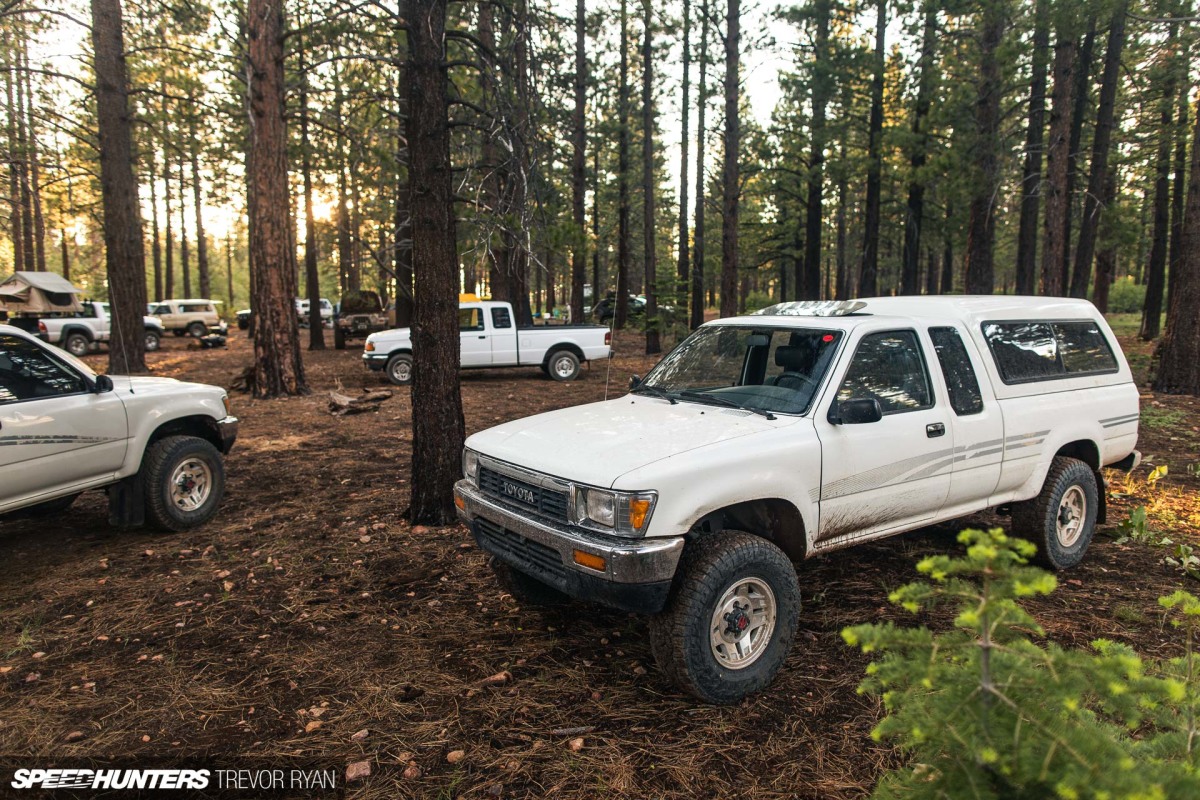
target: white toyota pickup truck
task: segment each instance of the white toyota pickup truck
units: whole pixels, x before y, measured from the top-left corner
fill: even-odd
[[[28,514],[66,509],[82,491],[103,488],[108,492],[111,523],[130,527],[148,522],[164,530],[185,530],[205,523],[214,516],[223,497],[225,476],[222,455],[228,453],[237,438],[238,419],[230,414],[228,397],[222,388],[164,378],[98,375],[71,355],[51,348],[13,326],[0,325],[0,515],[20,510]]]
[[[623,398],[536,415],[473,434],[466,442],[463,479],[455,487],[455,503],[507,590],[530,603],[564,594],[650,615],[651,645],[664,674],[706,702],[732,702],[769,684],[784,662],[798,623],[802,595],[793,561],[995,507],[1011,515],[1013,531],[1037,544],[1042,563],[1061,570],[1079,563],[1106,508],[1101,467],[1135,468],[1140,398],[1125,359],[1103,317],[1087,301],[1023,297],[876,298],[833,304],[791,303],[770,307],[755,315],[709,322],[680,343]]]
[[[42,340],[61,347],[77,357],[85,355],[95,345],[108,342],[111,337],[111,320],[109,303],[95,301],[84,301],[82,313],[59,316],[44,316],[36,319],[28,318],[15,318],[11,324],[30,333],[35,333]],[[145,348],[148,352],[157,350],[166,330],[159,318],[147,315],[143,319]]]
[[[583,362],[611,357],[611,332],[603,326],[585,325],[553,325],[517,327],[511,303],[496,301],[460,302],[459,319],[462,368],[536,366],[556,381],[570,381],[578,376]],[[372,370],[384,372],[389,381],[397,385],[410,384],[412,377],[412,343],[409,327],[371,333],[366,340],[363,357],[365,365]]]

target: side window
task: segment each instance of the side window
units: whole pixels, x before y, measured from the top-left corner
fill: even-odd
[[[1079,374],[1112,372],[1118,370],[1118,364],[1109,344],[1096,324],[1089,321],[1054,323],[1063,364],[1066,374]]]
[[[913,411],[933,406],[928,375],[915,333],[911,331],[894,331],[866,335],[860,343],[837,396],[838,402],[852,399],[873,398],[878,401],[884,414]]]
[[[482,309],[478,307],[459,308],[459,324],[460,332],[483,331],[485,328],[482,313]]]
[[[957,330],[951,327],[933,327],[929,331],[948,390],[952,408],[958,416],[973,415],[983,411],[983,403],[977,377],[964,344]]]
[[[1010,384],[1117,371],[1118,364],[1109,344],[1095,322],[1087,320],[1062,322],[1023,322],[983,323],[983,330],[1003,381]]]
[[[495,329],[507,329],[512,327],[511,316],[508,308],[502,307],[493,307],[491,311],[492,324]]]
[[[0,334],[0,405],[55,396],[84,393],[87,387],[82,377],[60,365],[38,346],[15,336]]]

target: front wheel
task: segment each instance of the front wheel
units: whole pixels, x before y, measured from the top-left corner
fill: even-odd
[[[409,385],[412,381],[412,373],[413,359],[410,354],[401,353],[391,357],[387,363],[385,371],[389,381],[395,385]]]
[[[1099,489],[1095,472],[1085,462],[1074,458],[1059,456],[1054,458],[1040,494],[1034,499],[1013,505],[1012,524],[1014,532],[1037,545],[1038,551],[1034,560],[1044,566],[1057,570],[1064,570],[1075,566],[1081,562],[1093,537],[1099,506]]]
[[[87,354],[90,344],[88,338],[84,335],[80,333],[70,333],[65,337],[63,345],[64,349],[74,356],[81,357]]]
[[[189,436],[171,436],[160,440],[149,447],[143,458],[143,475],[145,482],[145,504],[146,518],[155,526],[166,531],[181,531],[204,524],[215,515],[224,494],[225,474],[220,453],[209,441]]]
[[[800,592],[794,567],[782,551],[767,540],[741,531],[725,531],[690,542],[681,560],[666,610],[650,620],[651,647],[660,668],[676,685],[705,702],[723,704],[733,703],[768,686],[781,668],[795,636],[800,610]]]
[[[580,371],[580,359],[573,353],[566,350],[560,350],[551,354],[547,360],[547,364],[550,377],[557,381],[563,382],[575,379]]]
[[[158,350],[160,346],[160,337],[158,333],[152,330],[147,330],[145,333],[145,350],[148,352],[153,352]]]

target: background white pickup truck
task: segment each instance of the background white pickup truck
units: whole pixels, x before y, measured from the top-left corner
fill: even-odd
[[[82,491],[104,488],[109,494],[110,522],[128,527],[149,522],[164,530],[184,530],[212,519],[223,496],[225,474],[221,454],[228,453],[237,436],[238,420],[229,413],[228,397],[222,388],[164,378],[97,375],[83,363],[12,326],[0,325],[0,514],[21,510],[26,513],[53,512],[67,507]]]
[[[108,303],[93,301],[84,301],[82,312],[70,315],[45,316],[34,319],[17,317],[11,324],[36,335],[44,341],[57,345],[78,357],[84,355],[95,345],[108,342],[111,337],[111,320]],[[146,351],[153,351],[159,348],[161,339],[165,332],[162,322],[156,317],[147,315],[143,317]]]
[[[510,303],[496,301],[460,302],[459,317],[462,368],[537,366],[554,380],[568,381],[578,377],[582,362],[611,357],[611,332],[603,326],[550,324],[542,326],[518,327]],[[367,338],[363,356],[365,365],[375,371],[384,371],[388,380],[397,385],[410,384],[412,376],[412,344],[409,327],[376,332]]]

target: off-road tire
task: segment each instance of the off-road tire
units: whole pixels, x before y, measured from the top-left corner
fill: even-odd
[[[63,349],[75,356],[80,357],[87,354],[90,347],[90,341],[84,334],[77,332],[71,332],[63,339]]]
[[[190,336],[197,339],[205,336],[208,332],[207,328],[203,323],[197,322],[193,322],[187,326],[186,332]]]
[[[579,357],[568,350],[557,350],[550,354],[545,365],[549,376],[554,380],[560,382],[567,382],[577,378],[581,370]]]
[[[161,342],[161,337],[156,331],[147,330],[144,335],[145,337],[145,348],[146,352],[153,352],[159,349]]]
[[[336,326],[334,330],[334,341],[335,349],[340,350],[346,350],[346,340],[342,326]]]
[[[490,564],[499,585],[521,605],[548,607],[563,605],[569,602],[569,597],[561,592],[493,557]]]
[[[153,526],[166,531],[181,531],[196,527],[209,521],[216,513],[223,497],[225,482],[225,471],[220,453],[209,441],[191,436],[168,436],[149,446],[143,458],[142,475],[144,482],[146,519]],[[201,506],[189,511],[177,507],[172,501],[170,480],[176,468],[185,460],[195,458],[204,462],[211,476],[211,490]]]
[[[392,384],[400,386],[412,384],[412,371],[413,359],[412,355],[405,353],[401,353],[392,356],[388,361],[385,368],[385,374],[387,378]],[[407,364],[407,379],[403,377],[403,366]]]
[[[788,557],[771,542],[746,532],[729,530],[703,537],[688,544],[679,563],[666,609],[650,619],[650,643],[660,670],[680,688],[708,703],[731,704],[768,686],[781,668],[793,643],[802,603],[795,569]],[[761,655],[742,669],[730,669],[719,662],[710,643],[710,623],[721,597],[740,580],[753,577],[767,584],[775,596],[775,623]]]
[[[1041,492],[1036,498],[1012,505],[1012,530],[1016,535],[1026,538],[1037,546],[1038,552],[1033,560],[1040,565],[1057,570],[1064,570],[1076,566],[1083,558],[1093,536],[1099,507],[1099,488],[1095,472],[1082,460],[1058,455],[1053,459]],[[1063,512],[1064,500],[1072,491],[1082,493],[1086,503],[1082,517],[1082,527],[1067,544],[1060,537],[1060,516]]]

